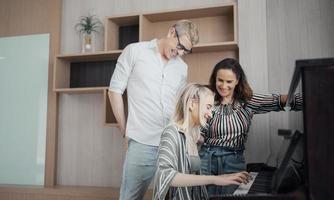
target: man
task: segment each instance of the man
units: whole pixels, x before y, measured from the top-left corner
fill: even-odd
[[[164,127],[168,124],[174,108],[177,92],[186,84],[187,74],[187,66],[179,56],[190,53],[193,45],[197,44],[199,40],[197,26],[188,20],[180,20],[176,24],[169,28],[167,35],[160,39],[154,39],[150,41],[134,43],[127,46],[123,51],[119,58],[114,72],[110,82],[109,93],[109,97],[113,111],[121,133],[128,138],[128,147],[123,168],[123,174],[120,195],[120,200],[130,200],[142,199],[155,173],[158,147]],[[128,105],[128,117],[126,122],[122,95],[125,89],[127,89]]]

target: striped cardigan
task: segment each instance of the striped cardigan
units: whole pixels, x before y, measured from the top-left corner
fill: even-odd
[[[184,134],[178,130],[177,124],[169,124],[165,129],[162,134],[160,143],[159,147],[157,163],[157,170],[155,175],[153,195],[152,199],[157,200],[164,200],[169,190],[169,199],[191,200],[204,199],[208,199],[207,192],[205,186],[183,187],[171,187],[170,184],[173,179],[178,172],[188,174],[190,173],[190,164],[189,157],[186,150],[186,141]]]
[[[212,114],[212,118],[209,120],[208,127],[202,128],[202,131],[205,139],[205,143],[209,145],[217,146],[221,146],[234,149],[240,149],[244,148],[244,144],[247,139],[247,134],[249,130],[251,124],[251,120],[254,114],[258,114],[265,113],[272,111],[279,111],[283,110],[280,104],[280,95],[276,94],[262,95],[264,94],[253,94],[252,98],[244,105],[236,101],[233,105],[230,104],[226,105],[218,104],[214,106]],[[302,98],[299,93],[294,96],[294,100],[291,110],[302,110]]]

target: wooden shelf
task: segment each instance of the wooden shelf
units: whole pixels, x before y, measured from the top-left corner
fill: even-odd
[[[113,50],[115,51],[99,52],[95,53],[79,54],[74,54],[60,55],[56,56],[55,60],[54,75],[54,80],[53,89],[55,92],[74,93],[86,93],[103,92],[103,89],[108,86],[109,82],[111,76],[115,67],[118,56],[121,54],[122,50]],[[97,80],[103,78],[108,80],[103,80],[97,81]],[[87,84],[84,82],[87,81]]]
[[[188,65],[188,82],[197,82],[207,84],[213,67],[217,62],[227,57],[238,58],[237,21],[237,3],[227,3],[206,7],[202,7],[178,10],[168,10],[166,11],[127,15],[109,16],[105,17],[105,51],[95,53],[58,55],[55,59],[54,76],[54,91],[58,93],[103,93],[104,125],[113,127],[117,126],[116,120],[112,112],[107,90],[116,62],[124,47],[129,43],[140,41],[148,41],[154,38],[159,38],[164,37],[169,28],[178,20],[183,19],[190,19],[198,26],[199,30],[200,43],[193,47],[193,53],[183,58]],[[126,103],[127,99],[125,93],[124,102]],[[104,79],[100,82],[96,79]],[[106,74],[103,72],[109,70]]]
[[[58,55],[57,54],[56,59],[60,59],[73,62],[78,61],[93,61],[106,60],[117,59],[120,54],[122,53],[122,50],[112,50],[110,51],[101,52],[89,53],[82,53],[72,54]]]
[[[55,92],[62,93],[104,93],[102,92],[108,88],[109,87],[86,87],[84,88],[65,88],[55,89]]]
[[[153,13],[144,14],[144,15],[148,20],[152,22],[171,21],[182,19],[190,19],[201,18],[217,16],[228,15],[233,15],[234,11],[235,3],[229,3],[227,4],[222,4],[214,6],[208,7],[202,7],[190,9],[182,9],[176,10],[164,11]]]
[[[200,43],[194,46],[193,49],[193,53],[208,52],[212,52],[228,50],[238,50],[238,46],[237,42],[217,42],[215,43]]]

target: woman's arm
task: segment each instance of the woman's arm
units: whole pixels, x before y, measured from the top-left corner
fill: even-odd
[[[247,102],[247,107],[251,109],[254,114],[258,114],[265,113],[272,111],[282,111],[286,105],[287,103],[287,95],[285,94],[272,94],[268,95],[258,94],[253,94],[253,96],[250,101]],[[291,110],[297,111],[302,110],[303,105],[303,101],[302,97],[300,93],[296,93],[294,96],[293,101],[290,106],[291,106]]]
[[[228,185],[241,185],[239,184],[244,183],[246,184],[251,178],[251,176],[246,172],[238,172],[240,173],[226,174],[217,176],[199,175],[188,174],[178,173],[175,175],[171,182],[171,186],[176,187],[185,187],[192,186],[207,185],[211,184],[223,186]]]
[[[254,114],[260,114],[269,112],[274,111],[280,111],[284,110],[284,106],[282,106],[282,104],[283,102],[285,106],[286,98],[284,95],[276,94],[258,94],[254,93],[251,99],[251,100],[248,101],[246,105]],[[280,97],[283,96],[282,98]]]
[[[280,97],[280,104],[283,109],[286,105],[287,97],[287,95],[285,94],[281,94]]]
[[[157,162],[157,168],[154,180],[153,199],[164,199],[168,191],[170,184],[175,176],[178,172],[178,163],[179,159],[180,143],[180,137],[177,128],[174,126],[169,126],[165,128],[162,134],[159,147]]]
[[[297,93],[295,94],[294,95],[294,96],[292,100],[293,101],[289,103],[291,104],[287,106],[291,107],[290,108],[290,110],[297,111],[299,111],[303,109],[303,98],[301,93]],[[287,96],[286,99],[285,101],[287,101]]]

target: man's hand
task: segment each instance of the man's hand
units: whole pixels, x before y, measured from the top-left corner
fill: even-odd
[[[118,123],[118,127],[120,131],[121,136],[124,138],[126,135],[126,130],[124,126],[119,124]]]
[[[124,140],[123,140],[125,148],[127,151],[128,145],[128,137],[126,135],[126,130],[124,126],[118,125],[118,127],[120,131],[120,133]]]

